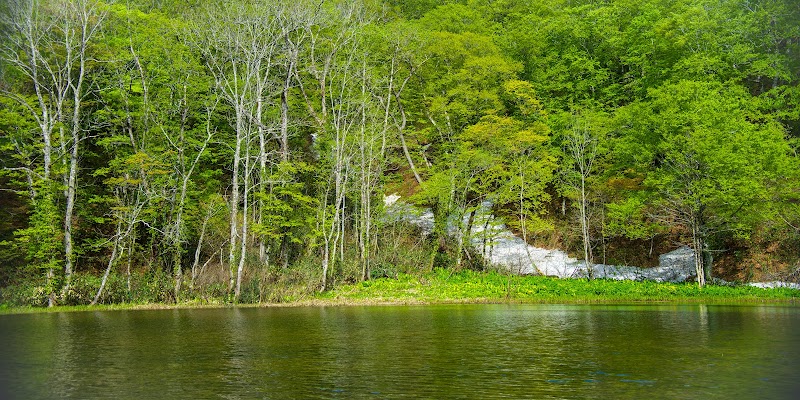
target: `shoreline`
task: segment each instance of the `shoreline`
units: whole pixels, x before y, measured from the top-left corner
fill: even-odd
[[[364,306],[414,306],[460,304],[573,304],[577,305],[678,304],[739,305],[770,304],[800,306],[800,290],[785,288],[764,289],[745,285],[733,286],[707,286],[701,289],[692,283],[674,283],[643,281],[623,281],[600,279],[593,280],[504,275],[493,272],[484,272],[436,270],[422,275],[398,274],[397,278],[382,278],[338,286],[327,292],[309,294],[300,298],[290,298],[280,302],[254,303],[230,303],[222,299],[206,300],[192,299],[175,304],[159,303],[128,303],[42,307],[0,305],[0,315],[93,311],[204,309],[229,308],[322,307]]]
[[[531,301],[484,299],[444,299],[436,301],[385,299],[361,300],[357,301],[336,299],[328,301],[317,300],[277,303],[199,304],[190,302],[177,304],[151,303],[141,304],[126,303],[114,304],[55,306],[51,308],[32,306],[0,308],[0,316],[13,315],[85,312],[129,311],[156,311],[179,310],[273,308],[324,307],[393,307],[416,306],[467,305],[574,305],[589,306],[666,305],[748,306],[764,305],[777,306],[800,306],[800,299],[730,299],[723,301],[710,301],[706,299],[688,299],[664,300],[613,300],[609,299],[587,300]]]

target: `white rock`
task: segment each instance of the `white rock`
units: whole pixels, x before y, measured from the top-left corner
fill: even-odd
[[[389,196],[384,195],[384,205],[385,207],[389,207],[396,203],[401,197],[401,196],[396,193],[392,193],[394,194],[388,195]]]
[[[750,283],[748,285],[763,288],[788,288],[800,290],[800,284],[788,282],[776,281],[772,281],[768,282],[758,282]]]
[[[484,202],[474,216],[470,239],[472,246],[491,264],[504,267],[515,274],[538,274],[563,278],[577,278],[589,276],[584,262],[571,257],[561,250],[539,248],[528,244],[509,230],[491,214],[491,202]],[[673,251],[659,256],[659,266],[651,268],[597,264],[592,264],[592,275],[597,278],[603,278],[619,280],[652,280],[662,282],[683,282],[695,275],[694,254],[692,249],[686,245]],[[434,215],[429,209],[422,210],[398,201],[399,195],[384,196],[389,221],[404,221],[419,226],[426,235],[432,232],[434,225]],[[800,285],[786,282],[750,283],[750,285],[764,288],[785,287],[800,289]],[[458,234],[457,221],[448,220],[448,232],[452,235]],[[468,217],[464,217],[462,224],[468,224]]]

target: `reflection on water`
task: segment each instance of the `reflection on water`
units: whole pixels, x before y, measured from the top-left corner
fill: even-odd
[[[108,398],[131,399],[156,398],[705,398],[794,398],[800,376],[800,308],[779,306],[569,306],[547,305],[463,305],[415,307],[335,307],[97,312],[0,316],[0,367],[0,398]]]

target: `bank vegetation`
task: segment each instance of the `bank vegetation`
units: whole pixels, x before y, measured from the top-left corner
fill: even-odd
[[[697,287],[713,281],[797,280],[800,273],[800,167],[797,152],[800,123],[800,9],[794,0],[613,0],[382,1],[378,0],[291,1],[9,0],[0,5],[0,292],[2,303],[41,306],[154,302],[179,304],[200,299],[239,303],[281,302],[379,278],[491,269],[468,246],[474,212],[488,200],[495,215],[529,243],[561,248],[589,263],[653,266],[659,254],[686,244],[695,251]],[[394,193],[434,211],[434,230],[427,236],[385,214],[383,196]],[[448,221],[460,221],[455,235],[448,234]]]

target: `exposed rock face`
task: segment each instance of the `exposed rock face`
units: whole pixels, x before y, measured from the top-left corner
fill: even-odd
[[[574,258],[569,257],[565,252],[558,250],[543,249],[529,245],[522,239],[514,235],[511,231],[507,230],[504,224],[494,224],[490,223],[488,228],[484,229],[485,225],[479,225],[473,228],[471,241],[473,245],[491,264],[503,266],[518,274],[538,274],[561,277],[579,277],[584,269],[583,263]],[[480,217],[475,220],[481,221]]]
[[[652,280],[666,282],[683,282],[694,273],[694,257],[690,248],[683,247],[659,257],[659,266],[654,268],[645,268],[599,264],[586,265],[584,261],[573,258],[563,251],[539,248],[528,244],[508,230],[501,223],[490,228],[492,232],[484,232],[483,227],[473,228],[472,237],[473,246],[480,251],[488,261],[495,265],[505,266],[515,273],[524,274],[539,274],[564,278],[577,278],[589,276],[587,267],[591,268],[592,276],[596,278],[639,280]]]
[[[683,282],[689,279],[695,272],[693,251],[688,247],[685,246],[659,256],[659,266],[652,268],[643,268],[624,266],[623,267],[615,266],[599,265],[594,272],[594,277],[605,277],[616,279],[651,280],[662,282]]]
[[[498,222],[491,213],[491,203],[485,202],[475,215],[469,238],[472,245],[491,264],[504,267],[517,274],[535,274],[565,278],[579,278],[588,276],[588,269],[586,263],[571,257],[561,250],[544,249],[527,244],[522,238],[518,237],[502,223]],[[662,282],[683,282],[694,277],[695,271],[693,250],[686,245],[670,252],[659,256],[659,266],[651,268],[597,264],[591,264],[592,277],[620,280],[650,280]],[[434,216],[430,210],[421,210],[408,204],[397,201],[399,196],[386,196],[387,214],[389,221],[403,221],[419,226],[426,235],[432,232],[434,225]],[[788,287],[800,289],[800,285],[786,282],[751,283],[751,285],[761,287]],[[451,219],[448,223],[448,230],[451,235],[460,235],[459,222]],[[465,227],[467,223],[467,217],[460,223]]]
[[[800,284],[788,282],[776,281],[772,281],[770,282],[756,282],[750,283],[748,285],[763,288],[789,288],[793,289],[800,290]]]

